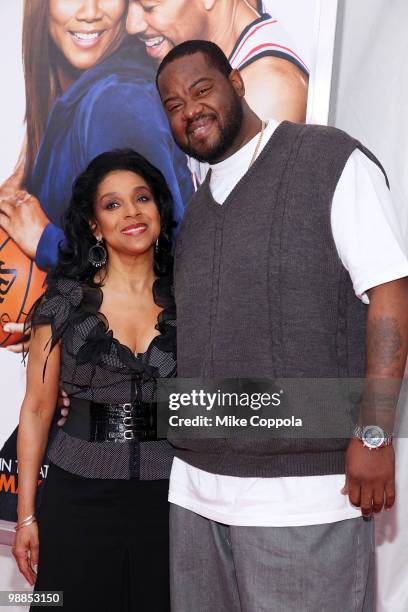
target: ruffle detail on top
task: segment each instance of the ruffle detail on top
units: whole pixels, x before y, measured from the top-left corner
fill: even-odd
[[[74,350],[68,338],[65,348],[78,365],[90,364],[94,374],[97,366],[115,372],[127,370],[135,381],[141,377],[158,378],[157,369],[144,361],[134,354],[131,349],[114,338],[107,319],[100,311],[103,300],[103,293],[100,287],[91,287],[79,281],[63,277],[52,277],[47,278],[47,288],[44,295],[34,304],[28,318],[33,328],[46,324],[51,325],[51,337],[46,349],[49,345],[49,353],[62,338],[67,329],[75,325],[77,330],[87,318],[97,318],[96,324],[90,326],[83,343],[78,350]],[[163,308],[159,315],[155,329],[161,333],[152,339],[148,351],[155,345],[159,350],[169,353],[176,359],[176,312],[172,288],[172,281],[168,276],[154,280],[153,289],[153,296],[155,303]],[[44,376],[48,357],[44,366]]]
[[[162,312],[158,315],[158,321],[155,327],[161,334],[152,340],[152,344],[156,345],[161,351],[173,353],[174,360],[176,360],[176,308],[174,298],[174,293],[172,279],[167,276],[156,279],[153,285],[153,296],[155,303],[163,308]]]
[[[65,277],[53,278],[50,274],[47,278],[47,287],[45,293],[35,302],[28,315],[26,321],[26,325],[30,325],[35,330],[36,327],[49,324],[51,327],[51,337],[45,348],[49,348],[49,352],[43,368],[43,381],[45,377],[45,372],[49,355],[61,338],[72,320],[73,313],[76,312],[83,298],[83,289],[80,282]]]
[[[146,365],[132,352],[130,348],[118,341],[114,336],[107,319],[100,311],[103,300],[103,293],[100,287],[93,288],[83,284],[83,297],[80,309],[90,315],[97,317],[99,322],[87,339],[86,343],[89,347],[84,346],[78,353],[77,358],[82,362],[89,360],[92,351],[96,351],[97,354],[108,353],[114,343],[123,363],[137,370],[139,365],[146,373]],[[148,347],[147,352],[154,346],[165,352],[172,352],[176,360],[176,312],[171,278],[163,277],[155,280],[152,289],[154,302],[163,309],[158,316],[155,328],[160,334],[154,337]]]

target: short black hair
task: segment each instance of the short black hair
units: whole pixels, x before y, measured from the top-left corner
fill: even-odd
[[[113,171],[120,170],[130,171],[142,177],[150,188],[160,215],[161,225],[161,231],[157,246],[154,250],[154,271],[158,277],[172,274],[173,258],[172,254],[173,212],[173,202],[172,195],[161,172],[141,155],[130,149],[123,149],[102,153],[92,160],[87,167],[74,181],[71,200],[63,219],[63,227],[66,239],[60,246],[58,263],[55,272],[56,276],[63,275],[76,280],[87,282],[91,287],[100,286],[101,283],[94,281],[95,269],[89,262],[89,249],[97,243],[90,228],[90,224],[95,218],[95,200],[98,187],[107,174]]]
[[[204,40],[190,40],[182,43],[173,48],[164,58],[159,66],[156,76],[156,86],[158,83],[158,79],[161,73],[167,65],[180,58],[193,55],[197,53],[201,53],[205,55],[209,64],[221,72],[227,79],[233,69],[228,59],[219,46],[212,42]]]

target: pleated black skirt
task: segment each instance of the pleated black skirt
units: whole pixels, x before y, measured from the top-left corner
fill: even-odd
[[[35,591],[63,591],[64,603],[63,612],[170,612],[169,586],[168,515],[168,480],[147,481],[87,479],[67,472],[51,463],[45,484],[38,518],[40,543],[38,576],[35,587]],[[40,610],[35,605],[30,610]]]

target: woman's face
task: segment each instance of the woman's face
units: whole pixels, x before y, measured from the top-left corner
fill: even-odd
[[[118,35],[121,29],[126,7],[126,0],[49,0],[49,30],[52,40],[65,58],[73,67],[79,70],[85,70],[95,65],[107,51]]]
[[[98,238],[103,238],[108,249],[121,254],[134,255],[142,254],[152,249],[160,233],[160,215],[149,186],[141,176],[131,171],[123,170],[118,170],[108,173],[98,186],[95,204],[95,217],[96,227],[93,234]]]

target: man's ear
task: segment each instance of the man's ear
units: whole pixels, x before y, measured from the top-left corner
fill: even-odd
[[[245,86],[242,77],[240,73],[237,69],[233,69],[228,77],[238,96],[243,98],[245,95]]]

